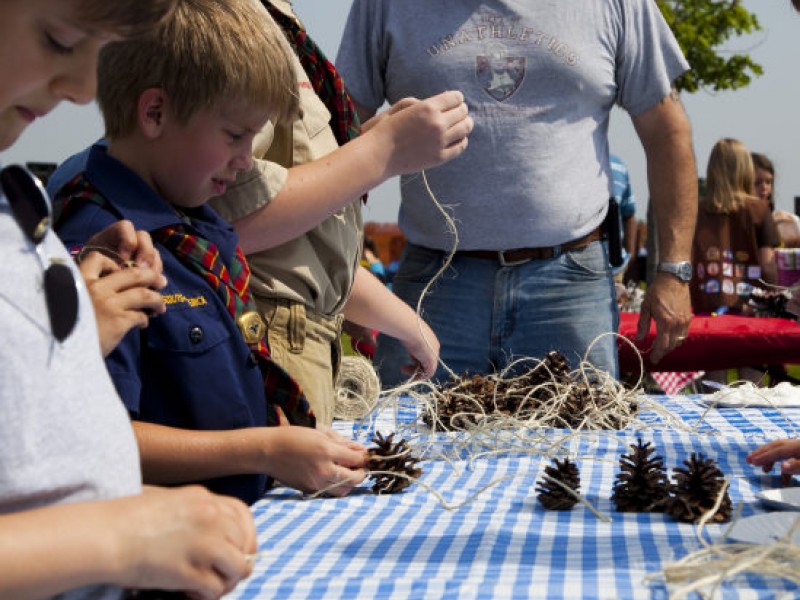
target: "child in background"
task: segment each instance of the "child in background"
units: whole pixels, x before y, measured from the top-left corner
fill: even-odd
[[[371,273],[383,283],[386,283],[386,279],[385,268],[378,255],[378,251],[377,246],[374,240],[364,234],[362,245],[362,255],[360,263],[363,267],[367,268]]]
[[[712,148],[707,167],[706,191],[701,198],[693,244],[693,263],[695,272],[690,285],[692,304],[695,314],[719,313],[722,307],[735,314],[749,314],[752,310],[747,303],[753,286],[759,286],[761,279],[768,284],[776,284],[777,276],[774,249],[780,242],[769,206],[755,195],[755,172],[751,156],[744,144],[734,138],[722,138]]]
[[[313,428],[314,418],[295,383],[269,359],[263,325],[249,297],[249,271],[232,228],[205,204],[211,196],[222,194],[236,176],[252,167],[252,142],[269,118],[279,121],[297,112],[296,80],[285,39],[261,5],[252,1],[182,0],[169,24],[146,37],[109,45],[101,54],[98,67],[98,99],[110,145],[91,148],[85,170],[59,191],[56,204],[63,208],[56,227],[68,246],[80,246],[100,228],[122,218],[151,233],[164,262],[166,314],[153,319],[147,329],[130,333],[107,359],[108,369],[133,420],[141,455],[145,482],[167,484],[200,482],[213,490],[254,502],[264,493],[269,475],[294,488],[310,492],[340,482],[331,493],[343,495],[365,478],[366,451],[358,444]],[[276,428],[281,414],[297,425]]]
[[[130,425],[103,364],[91,301],[66,250],[47,226],[49,202],[26,170],[12,165],[0,173],[0,244],[5,258],[0,265],[0,339],[0,443],[0,598],[122,598],[124,588],[153,588],[184,590],[199,598],[219,598],[252,570],[246,555],[256,550],[254,522],[245,505],[235,499],[215,496],[200,488],[172,490],[142,489],[138,453]],[[0,11],[0,151],[10,147],[29,123],[50,112],[62,99],[84,104],[93,97],[97,51],[110,40],[149,29],[170,13],[174,0],[3,0]],[[108,276],[99,287],[106,297],[140,294],[142,286],[162,286],[158,263],[147,238],[124,224],[106,231],[92,242],[115,244],[125,257],[135,257],[140,266],[121,277]],[[118,330],[139,322],[137,317],[110,310],[121,322],[108,323],[97,315],[105,330],[104,347],[112,345]],[[95,285],[104,271],[115,271],[115,266],[96,254],[88,257],[83,269]],[[146,299],[126,304],[132,312],[158,307]]]

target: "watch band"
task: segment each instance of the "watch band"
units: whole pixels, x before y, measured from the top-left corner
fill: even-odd
[[[683,282],[688,284],[691,280],[692,276],[692,264],[688,261],[682,261],[678,262],[661,262],[657,264],[657,272],[664,272],[673,275]]]

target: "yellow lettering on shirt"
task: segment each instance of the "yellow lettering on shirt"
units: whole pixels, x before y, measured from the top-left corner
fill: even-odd
[[[162,295],[164,302],[167,306],[183,304],[191,308],[201,307],[207,305],[207,301],[204,295],[192,297],[187,297],[181,293],[177,293],[173,294],[164,294]]]

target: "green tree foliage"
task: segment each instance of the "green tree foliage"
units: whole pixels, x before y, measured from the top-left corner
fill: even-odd
[[[691,70],[676,80],[677,90],[692,93],[701,88],[707,88],[715,91],[740,88],[749,85],[753,76],[760,76],[763,72],[762,67],[753,61],[748,54],[726,53],[720,52],[722,45],[731,38],[755,32],[762,29],[755,15],[747,11],[741,4],[740,0],[656,0],[693,70]]]

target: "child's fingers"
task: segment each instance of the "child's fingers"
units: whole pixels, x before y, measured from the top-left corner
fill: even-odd
[[[166,286],[167,280],[160,272],[147,268],[129,268],[117,272],[108,281],[109,284],[113,284],[118,292],[137,288],[156,289],[161,289]]]
[[[360,469],[365,468],[369,460],[368,453],[364,450],[356,450],[344,445],[337,445],[334,455],[334,461],[337,465],[351,469]]]
[[[149,233],[145,231],[136,230],[137,241],[137,245],[135,257],[136,264],[143,267],[147,267],[155,271],[160,274],[163,272],[163,265],[160,254],[155,248]]]
[[[337,484],[326,492],[331,495],[340,497],[348,494],[354,488],[364,481],[367,475],[365,470],[361,469],[350,469],[337,467],[332,476],[331,484]]]
[[[434,106],[443,111],[446,111],[454,108],[464,103],[464,97],[463,93],[457,90],[450,90],[431,97],[429,100]]]
[[[782,462],[781,465],[781,469],[782,475],[787,476],[795,475],[800,473],[800,460],[796,459],[790,459]]]
[[[79,269],[84,279],[88,282],[93,281],[113,272],[120,271],[121,268],[116,261],[105,255],[100,252],[92,251],[85,254],[80,260]]]
[[[363,445],[356,441],[346,437],[328,426],[322,425],[317,425],[317,429],[322,432],[332,440],[349,448],[356,451],[363,452],[367,450]]]
[[[794,458],[800,456],[800,442],[797,440],[776,440],[763,445],[758,448],[747,455],[746,459],[750,464],[757,465],[762,465],[765,463],[772,463],[779,460]]]
[[[404,98],[398,101],[389,107],[386,111],[388,115],[391,115],[401,111],[420,102],[421,101],[415,98],[407,97],[409,98]]]

